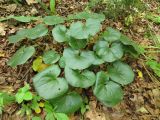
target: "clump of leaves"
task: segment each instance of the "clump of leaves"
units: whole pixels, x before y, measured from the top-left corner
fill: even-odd
[[[92,9],[97,11],[95,12],[98,12],[102,13],[103,12],[106,16],[110,18],[125,17],[131,14],[133,14],[140,11],[144,11],[145,9],[145,4],[140,0],[97,0],[99,1],[95,0],[90,0],[88,6],[86,7]],[[97,7],[98,6],[104,6],[102,10],[101,8],[100,11],[99,10]]]
[[[152,60],[148,60],[146,63],[154,72],[159,78],[160,76],[160,63],[156,62],[158,61]]]
[[[15,102],[15,97],[14,96],[4,92],[0,92],[0,114],[2,114],[3,109],[5,106],[6,105],[10,104],[14,102]]]
[[[126,85],[130,83],[134,80],[134,74],[130,66],[121,61],[125,53],[128,53],[137,56],[143,52],[143,50],[126,36],[122,34],[118,31],[110,27],[106,29],[106,30],[93,45],[94,46],[90,49],[87,47],[91,39],[100,32],[101,28],[102,17],[98,18],[93,14],[89,19],[86,13],[79,13],[77,16],[71,15],[69,19],[86,19],[85,22],[78,21],[76,22],[72,22],[69,27],[62,25],[56,25],[52,30],[53,40],[61,44],[66,44],[62,54],[60,54],[54,50],[45,51],[43,55],[34,62],[32,66],[34,70],[40,72],[33,77],[33,82],[35,89],[40,96],[48,101],[53,106],[53,110],[57,113],[64,113],[69,114],[74,112],[80,109],[83,104],[83,100],[81,96],[78,92],[73,91],[74,88],[87,89],[91,87],[93,88],[93,92],[96,97],[100,101],[105,105],[111,107],[119,103],[123,98],[123,93],[122,86]],[[26,53],[21,55],[26,59],[22,62],[21,59],[22,56],[15,55],[16,57],[13,56],[9,62],[8,62],[10,66],[14,66],[19,65],[27,61],[31,56],[31,52],[28,53],[26,49],[21,51]],[[45,29],[41,29],[34,34],[33,34],[32,38],[43,37],[47,32],[45,25]],[[99,66],[103,64],[108,68],[104,71],[94,72],[94,66]],[[47,18],[47,25],[55,25],[52,16]],[[21,90],[20,92],[23,96],[19,101],[19,102],[23,101],[25,95],[29,88],[27,88],[27,91]],[[46,64],[48,65],[44,70],[40,71],[38,66],[41,66],[41,64]],[[56,115],[52,114],[47,116],[53,116],[58,119],[56,116],[66,117],[63,114]],[[25,37],[30,40],[30,36],[25,36],[29,33],[27,29],[24,33]],[[9,39],[9,41],[14,41],[13,39]],[[14,37],[15,37],[19,34],[17,33]],[[72,89],[69,89],[71,85]],[[20,54],[21,52],[16,54]]]

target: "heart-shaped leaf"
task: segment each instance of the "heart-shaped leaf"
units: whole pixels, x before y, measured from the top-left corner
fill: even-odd
[[[69,41],[69,45],[74,49],[78,49],[85,48],[87,44],[87,40],[85,39],[76,39],[71,37],[71,39]]]
[[[46,16],[46,18],[45,16],[43,20],[45,24],[50,25],[54,25],[58,24],[63,23],[65,22],[63,17],[57,16]]]
[[[56,77],[59,76],[59,75],[61,71],[59,67],[57,66],[59,65],[52,65],[50,66],[46,69],[44,71],[40,72],[36,75],[33,77],[33,83],[37,83],[35,82],[39,81],[40,78],[48,74],[52,74]]]
[[[11,58],[7,63],[8,65],[12,67],[16,67],[18,65],[24,64],[35,52],[35,48],[31,46],[30,47],[26,47],[24,46],[20,48]]]
[[[109,77],[105,72],[101,71],[102,72],[98,72],[96,76],[96,84],[94,88],[94,94],[98,99],[100,101],[105,105],[109,107],[111,107],[119,103],[123,98],[123,92],[120,85],[114,82],[110,81],[109,82]]]
[[[51,100],[52,105],[55,106],[55,110],[56,112],[65,113],[67,114],[76,112],[81,106],[82,104],[82,100],[81,96],[77,93],[76,92],[73,92],[69,93],[66,95],[56,99]]]
[[[54,38],[57,42],[64,42],[68,40],[69,40],[69,36],[66,34],[67,30],[65,26],[63,25],[57,25],[54,29],[53,27],[52,34]]]
[[[126,85],[130,83],[134,80],[134,74],[131,68],[131,67],[126,64],[119,61],[116,62],[112,64],[114,65],[108,68],[109,77],[114,81],[122,85]]]
[[[69,84],[74,87],[87,88],[93,85],[95,81],[96,78],[94,73],[90,71],[86,70],[82,72],[77,70],[73,70],[67,67],[65,67],[65,77]]]
[[[57,78],[57,77],[59,74],[60,68],[58,66],[54,65],[41,72],[36,75],[33,79],[34,86],[36,90],[40,96],[46,99],[53,99],[61,96],[65,93],[66,93],[68,89],[68,85],[67,81],[63,78]]]
[[[114,43],[110,45],[107,41],[101,40],[99,41],[95,44],[94,49],[95,50],[97,55],[103,59],[104,61],[108,62],[112,62],[119,59],[123,56],[123,51],[122,44],[120,43]]]
[[[64,50],[63,55],[65,62],[65,64],[69,67],[73,69],[77,69],[81,70],[87,68],[92,64],[95,59],[94,60],[94,55],[92,51],[82,51],[81,54],[78,50],[74,50],[70,48],[68,48]]]
[[[53,64],[57,62],[60,58],[60,56],[57,52],[53,50],[48,50],[50,51],[46,51],[43,56],[43,60],[45,64]]]
[[[86,22],[85,26],[82,22],[80,22],[72,23],[70,27],[70,28],[67,33],[68,35],[73,37],[77,39],[87,39],[90,37],[88,36],[93,36],[98,32],[100,31],[101,26],[100,21],[99,21],[95,19],[87,19]]]
[[[115,41],[119,41],[120,37],[121,37],[121,33],[117,30],[114,29],[110,27],[109,26],[105,32],[104,32],[103,36],[106,41],[111,42]]]

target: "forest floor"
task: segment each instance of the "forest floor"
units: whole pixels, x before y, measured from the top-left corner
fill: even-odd
[[[134,71],[136,76],[134,82],[124,88],[125,93],[123,102],[112,108],[105,107],[98,102],[88,90],[89,100],[89,105],[90,109],[85,113],[84,118],[86,120],[160,120],[160,78],[156,77],[149,67],[145,65],[146,60],[142,55],[137,59],[127,58],[127,63],[131,65]],[[13,20],[8,20],[10,21],[0,22],[0,91],[7,91],[11,93],[16,93],[17,90],[24,85],[24,82],[28,82],[32,85],[32,78],[35,73],[32,70],[32,59],[25,64],[14,68],[9,67],[6,63],[13,54],[20,46],[20,44],[9,44],[7,39],[9,35],[16,32],[20,28],[28,28],[32,27],[35,23],[20,23]],[[148,25],[150,25],[150,29],[156,34],[160,34],[160,25],[155,24],[148,20],[143,17],[135,16],[134,21],[129,27],[126,27],[123,19],[110,20],[106,18],[106,19],[103,23],[103,28],[110,26],[118,29],[125,34],[131,38],[137,43],[144,46],[148,46],[153,45],[153,41],[151,37],[147,37],[147,33],[149,33]],[[8,0],[0,0],[0,17],[5,17],[11,15],[16,15],[14,16],[22,15],[26,15],[38,16],[40,15],[45,16],[45,12],[38,3],[32,3],[32,0],[30,0],[30,5],[25,3],[19,6],[13,2],[8,2]],[[83,11],[87,3],[87,0],[62,0],[63,2],[56,5],[56,10],[59,15],[64,16],[76,12]],[[11,106],[7,106],[1,120],[25,120],[25,117],[21,117],[16,114],[20,107],[16,104],[12,104]],[[158,14],[157,10],[160,4],[154,0],[147,3],[150,9],[147,11],[160,15],[160,11]],[[151,53],[149,48],[145,54],[154,56],[156,59],[160,61],[160,54],[156,53]],[[42,48],[48,46],[50,42],[50,38],[46,38],[47,43],[42,43],[41,40],[38,43]],[[80,120],[80,116],[77,114],[70,116],[70,120]],[[48,4],[48,0],[44,0],[47,4]]]

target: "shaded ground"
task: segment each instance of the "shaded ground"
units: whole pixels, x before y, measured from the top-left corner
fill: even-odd
[[[84,119],[89,120],[160,120],[160,85],[159,78],[154,77],[153,73],[144,64],[145,60],[143,56],[139,57],[141,58],[136,59],[125,57],[127,63],[131,65],[136,75],[135,80],[133,83],[124,88],[125,93],[124,100],[120,104],[113,108],[107,108],[103,106],[99,103],[96,100],[88,90],[88,93],[90,102],[89,103],[90,109],[85,115]],[[28,44],[25,40],[24,43],[13,45],[8,43],[7,39],[10,33],[15,33],[18,29],[26,27],[28,28],[32,27],[35,23],[22,24],[12,20],[6,22],[0,23],[0,84],[0,90],[15,93],[17,89],[23,86],[24,82],[28,82],[32,85],[32,81],[31,79],[34,74],[31,68],[32,59],[24,65],[22,65],[14,69],[7,66],[6,63],[11,55],[12,56],[15,51],[19,48],[21,44]],[[139,44],[147,46],[153,45],[153,41],[150,39],[145,37],[145,35],[148,31],[147,26],[151,23],[142,17],[136,16],[133,24],[129,27],[125,27],[123,19],[114,21],[108,20],[106,19],[104,23],[103,22],[104,28],[110,26],[118,29],[130,37]],[[10,15],[45,15],[44,11],[38,4],[34,4],[28,5],[25,3],[20,7],[12,2],[8,2],[8,0],[0,0],[0,16],[3,17]],[[62,4],[57,4],[57,13],[61,15],[65,16],[71,13],[84,10],[86,4],[86,0],[77,0],[79,1],[73,0],[63,0]],[[6,107],[6,108],[2,118],[4,120],[16,120],[20,119],[21,120],[26,118],[21,118],[15,114],[19,108],[16,104]],[[52,41],[50,37],[48,37],[37,40],[37,44],[41,46],[41,50],[38,50],[40,54],[44,48],[45,49],[48,47],[56,47],[57,51],[61,51],[61,46],[56,46],[53,44],[49,45]],[[150,11],[155,12],[159,4],[153,0],[152,2],[148,2],[149,8],[150,6]],[[151,24],[151,28],[156,34],[160,34],[160,26],[155,24]],[[73,120],[78,120],[81,118],[77,115],[74,115],[70,118]],[[155,57],[160,60],[160,55],[157,53],[155,53]],[[148,51],[147,54],[151,54]]]

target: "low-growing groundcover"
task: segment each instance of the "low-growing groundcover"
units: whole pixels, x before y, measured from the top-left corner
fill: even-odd
[[[83,103],[83,99],[79,93],[74,91],[74,88],[80,88],[86,89],[91,88],[93,91],[93,93],[101,103],[108,107],[114,106],[120,102],[123,98],[123,92],[122,87],[130,83],[134,80],[134,73],[131,67],[122,60],[123,56],[128,53],[137,56],[143,52],[141,48],[132,41],[126,36],[120,33],[119,31],[109,27],[99,36],[99,39],[94,42],[93,46],[89,50],[90,39],[94,39],[94,37],[101,29],[102,18],[93,18],[95,17],[87,18],[83,13],[81,17],[72,17],[72,19],[85,19],[87,22],[76,21],[78,22],[72,22],[68,28],[64,25],[57,23],[55,23],[59,25],[54,26],[52,32],[53,40],[62,44],[66,44],[62,54],[60,54],[53,49],[52,50],[44,51],[43,55],[38,57],[33,63],[33,69],[38,72],[33,78],[33,85],[39,96],[49,101],[49,103],[53,105],[55,111],[59,113],[64,113],[68,114],[73,113],[80,109]],[[47,25],[54,25],[52,19],[56,16],[49,16],[49,18],[46,18],[44,20],[47,24],[40,24],[31,29],[23,29],[17,32],[17,34],[9,37],[9,41],[12,43],[15,43],[24,39],[32,40],[44,36],[48,33]],[[14,67],[18,65],[24,64],[36,51],[34,46],[23,46],[14,54],[8,62],[8,65]],[[103,66],[107,69],[104,71],[100,70],[98,66]],[[42,65],[46,65],[43,69],[39,70]],[[94,72],[96,67],[98,68],[98,72]],[[33,30],[35,32],[32,34]],[[62,24],[64,21],[61,21]],[[47,19],[47,23],[45,20]]]

